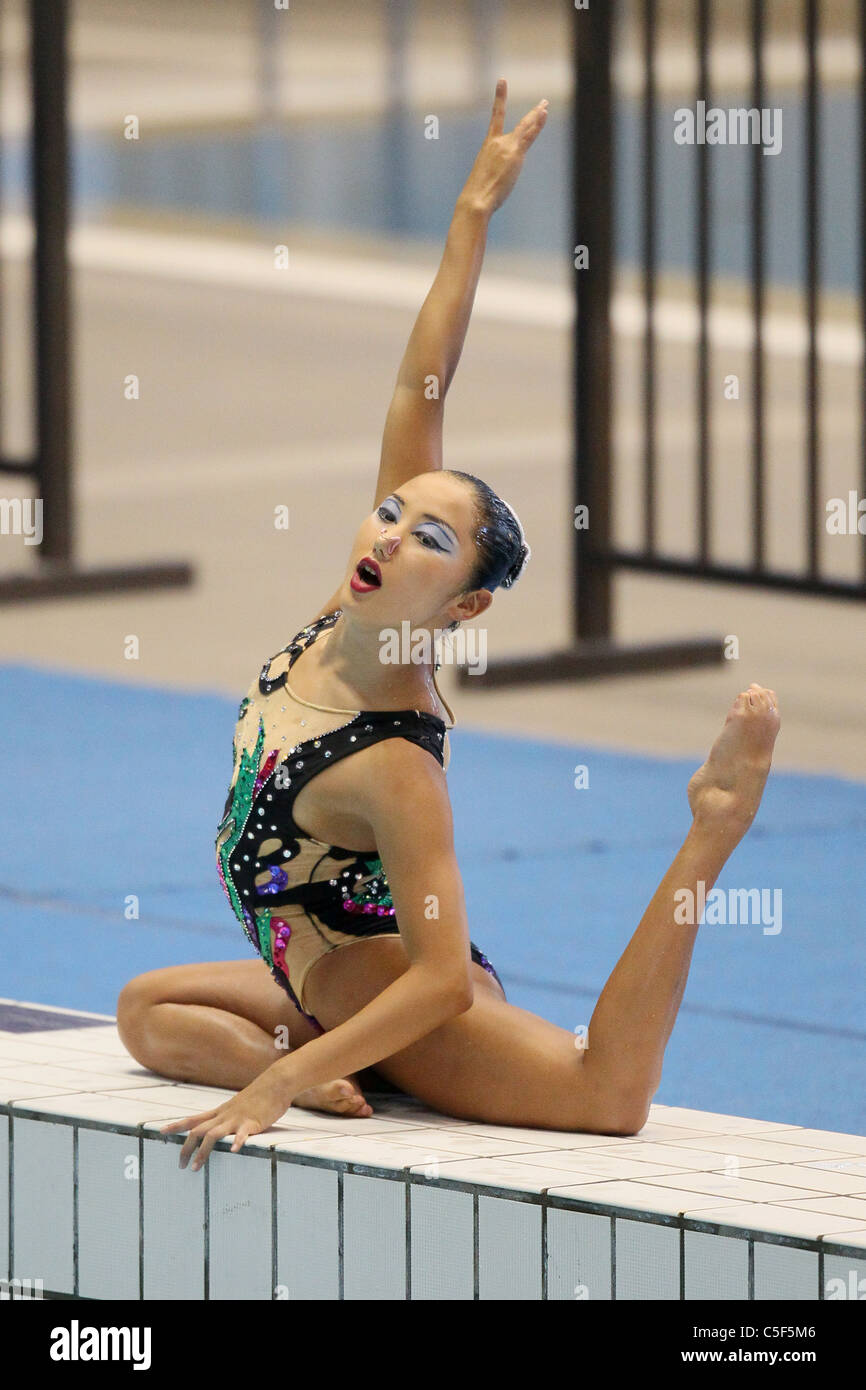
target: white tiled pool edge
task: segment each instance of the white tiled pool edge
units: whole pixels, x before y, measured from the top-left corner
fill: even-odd
[[[866,1226],[852,1219],[850,1232],[818,1237],[776,1232],[706,1216],[636,1209],[597,1197],[566,1196],[559,1172],[544,1191],[526,1191],[487,1180],[427,1176],[422,1172],[312,1154],[273,1144],[232,1154],[224,1140],[200,1172],[178,1168],[179,1136],[161,1136],[154,1128],[49,1112],[25,1100],[0,1105],[0,1279],[40,1280],[46,1294],[102,1299],[574,1299],[811,1299],[860,1296],[866,1291]]]

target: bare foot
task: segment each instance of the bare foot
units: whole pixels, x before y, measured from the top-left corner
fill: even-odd
[[[688,800],[696,821],[733,832],[739,840],[751,824],[758,809],[771,763],[773,746],[781,723],[775,691],[753,683],[737,696],[728,713],[722,730],[713,745],[706,761],[692,776],[688,785]]]
[[[372,1108],[366,1100],[354,1076],[319,1084],[307,1089],[294,1098],[292,1104],[300,1108],[355,1117],[367,1117],[373,1113]]]

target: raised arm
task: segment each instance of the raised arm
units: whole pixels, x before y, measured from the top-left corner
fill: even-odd
[[[442,467],[442,443],[444,400],[459,361],[467,331],[484,254],[489,220],[514,187],[527,151],[545,124],[548,104],[544,100],[525,115],[512,132],[503,133],[507,90],[505,78],[498,80],[489,129],[455,207],[439,269],[418,316],[401,363],[384,430],[374,508],[405,481],[419,473]]]

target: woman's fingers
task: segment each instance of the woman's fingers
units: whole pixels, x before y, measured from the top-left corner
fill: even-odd
[[[180,1153],[179,1166],[185,1168],[203,1136],[208,1132],[208,1123],[203,1123],[190,1131],[181,1149]]]
[[[503,130],[507,95],[507,80],[501,77],[497,82],[494,99],[490,124],[488,130],[488,137],[502,134]]]
[[[234,1141],[231,1147],[231,1152],[236,1152],[242,1147],[246,1140],[256,1130],[251,1122],[245,1122],[238,1130]]]
[[[522,149],[527,149],[537,137],[546,122],[548,103],[546,98],[525,115],[517,125],[513,133],[517,137]]]
[[[219,1111],[215,1109],[168,1123],[160,1128],[160,1133],[167,1133],[189,1129],[193,1125],[197,1123],[214,1117]]]

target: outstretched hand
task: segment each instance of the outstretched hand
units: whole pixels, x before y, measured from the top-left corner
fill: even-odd
[[[497,83],[490,123],[486,137],[463,189],[464,196],[491,213],[501,205],[510,193],[521,171],[525,155],[546,123],[548,102],[543,100],[525,114],[511,132],[504,133],[507,81],[502,77]]]
[[[251,1135],[267,1130],[281,1117],[290,1106],[292,1098],[284,1079],[274,1074],[272,1068],[268,1068],[235,1096],[217,1108],[165,1124],[160,1129],[160,1134],[188,1130],[188,1136],[180,1151],[179,1167],[185,1168],[194,1153],[192,1168],[197,1169],[203,1165],[218,1140],[234,1133],[235,1139],[230,1152],[237,1152]]]

